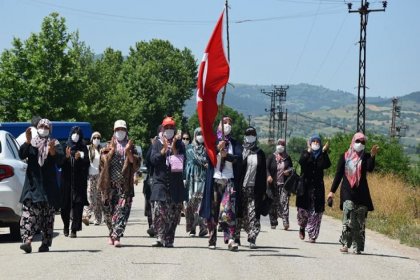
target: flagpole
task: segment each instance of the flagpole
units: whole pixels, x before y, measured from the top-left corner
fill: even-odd
[[[228,4],[228,0],[225,1],[226,22],[226,26],[227,32],[226,30],[227,42],[227,51],[228,61],[230,64],[230,50],[229,31],[229,22],[228,11],[229,7]],[[224,131],[223,114],[224,100],[227,88],[227,83],[224,87],[222,94],[221,102],[220,106],[220,110],[222,131],[222,138],[223,140],[225,135]]]

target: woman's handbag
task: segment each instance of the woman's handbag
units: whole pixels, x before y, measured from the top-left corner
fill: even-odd
[[[169,162],[171,170],[173,173],[183,172],[184,162],[184,155],[180,154],[176,154],[178,155],[173,155],[169,156]]]
[[[304,177],[303,173],[300,177],[294,170],[291,175],[287,178],[284,184],[284,187],[287,192],[294,194],[297,196],[302,196],[304,193]]]

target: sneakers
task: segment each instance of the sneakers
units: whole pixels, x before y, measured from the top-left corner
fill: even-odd
[[[300,227],[299,232],[299,238],[302,240],[306,239],[305,238],[305,228]]]
[[[316,241],[316,239],[309,238],[309,242],[311,243],[315,243]]]
[[[340,248],[340,252],[344,253],[348,253],[348,247],[346,246],[342,246],[344,247]]]
[[[163,247],[164,246],[162,242],[161,241],[157,241],[150,246],[155,247]]]
[[[283,227],[285,231],[286,229],[286,232],[289,228],[289,224],[284,224]]]
[[[167,243],[167,245],[166,243],[164,247],[169,248],[173,248],[174,247],[173,243]]]
[[[89,218],[87,217],[83,217],[82,220],[83,223],[87,226],[89,226]]]
[[[31,253],[32,251],[31,243],[24,243],[20,245],[20,249],[24,251],[26,252],[24,253]]]
[[[271,225],[271,229],[276,229],[277,226],[275,225]]]
[[[111,237],[109,237],[108,242],[109,245],[114,245],[114,239]]]
[[[195,230],[191,230],[189,234],[190,237],[195,237],[196,235],[196,234]]]
[[[210,245],[207,247],[211,250],[212,250],[216,249],[216,245]]]
[[[77,236],[77,235],[76,231],[71,231],[70,236],[70,238],[76,238]]]
[[[69,235],[69,229],[68,228],[64,228],[63,233],[65,237],[68,237]]]
[[[122,245],[120,241],[118,240],[114,240],[114,247],[118,248],[122,247]]]
[[[236,243],[235,242],[233,239],[230,239],[228,243],[228,250],[233,251],[238,251],[238,244]]]
[[[95,227],[96,226],[97,226],[101,224],[102,223],[96,220],[94,222]]]
[[[49,252],[49,248],[48,245],[43,244],[39,247],[38,252]]]
[[[200,230],[199,235],[199,237],[203,237],[207,235],[208,234],[208,230],[204,228],[205,229]]]
[[[257,247],[255,243],[249,243],[249,248],[252,249],[257,249]]]
[[[156,234],[153,228],[151,227],[147,229],[147,232],[150,237],[155,237]]]

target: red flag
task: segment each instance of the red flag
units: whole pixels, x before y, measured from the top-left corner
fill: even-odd
[[[223,44],[223,31],[222,33],[224,10],[219,19],[207,46],[202,60],[199,67],[197,86],[197,113],[201,128],[205,146],[209,157],[214,167],[217,161],[216,144],[216,136],[213,130],[213,124],[218,111],[217,99],[217,95],[220,89],[228,83],[229,75],[229,64],[225,55]]]

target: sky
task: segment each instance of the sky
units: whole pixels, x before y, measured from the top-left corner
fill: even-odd
[[[343,90],[357,95],[359,59],[360,14],[348,13],[347,2],[353,2],[353,9],[360,7],[360,1],[336,0],[229,0],[229,18],[230,82],[254,85],[290,85],[305,83],[322,86],[334,90]],[[0,52],[11,47],[13,36],[25,40],[31,32],[39,33],[43,18],[55,11],[65,18],[69,31],[79,31],[80,37],[95,53],[100,54],[108,47],[122,51],[123,55],[128,55],[130,47],[139,41],[148,41],[155,38],[167,40],[180,49],[189,48],[199,62],[215,25],[225,5],[225,0],[64,0],[60,1],[46,0],[0,0]],[[386,11],[370,13],[368,20],[367,33],[366,84],[368,97],[379,96],[386,97],[401,96],[420,90],[420,31],[420,0],[389,0]],[[372,0],[369,8],[382,8],[382,1]]]

